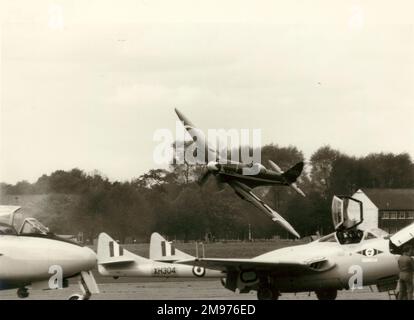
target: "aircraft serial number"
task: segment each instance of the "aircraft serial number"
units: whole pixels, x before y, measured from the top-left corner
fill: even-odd
[[[153,273],[155,275],[169,275],[177,273],[175,267],[160,267],[158,268],[154,268]]]
[[[225,314],[240,315],[248,315],[255,314],[255,306],[253,305],[233,305],[229,304],[227,305],[223,305],[219,304],[221,305],[202,305],[202,307],[201,314],[206,315],[221,315]]]

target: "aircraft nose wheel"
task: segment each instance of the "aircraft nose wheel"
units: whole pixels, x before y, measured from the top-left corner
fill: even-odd
[[[316,297],[317,295],[318,300],[335,300],[337,296],[337,290],[333,289],[327,289],[323,290],[319,290],[315,291]]]
[[[23,287],[24,288],[19,288],[17,291],[17,295],[18,297],[23,299],[28,297],[29,296],[29,292],[27,288]]]
[[[86,295],[76,294],[74,294],[70,296],[68,300],[89,300],[90,296]]]

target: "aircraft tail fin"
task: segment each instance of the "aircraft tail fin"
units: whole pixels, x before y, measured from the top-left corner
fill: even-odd
[[[304,166],[304,162],[299,162],[282,174],[282,175],[286,180],[289,184],[294,183],[301,174],[303,170]]]
[[[134,254],[126,250],[107,234],[105,233],[101,233],[98,238],[97,253],[98,265],[114,265],[127,264],[137,262],[146,262],[147,259]]]
[[[151,236],[150,245],[150,249],[149,258],[152,260],[164,262],[171,262],[179,260],[190,259],[194,257],[183,252],[175,248],[174,243],[168,241],[158,233],[154,232]]]

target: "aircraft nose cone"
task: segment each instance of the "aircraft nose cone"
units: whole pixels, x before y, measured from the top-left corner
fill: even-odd
[[[97,256],[95,252],[91,249],[87,247],[82,248],[84,249],[82,255],[82,259],[84,262],[84,271],[87,271],[92,269],[96,267],[97,263]]]

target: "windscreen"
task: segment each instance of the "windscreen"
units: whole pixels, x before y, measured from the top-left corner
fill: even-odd
[[[49,229],[39,222],[37,219],[33,218],[27,218],[23,223],[20,230],[19,234],[41,234],[46,235],[49,233]]]

